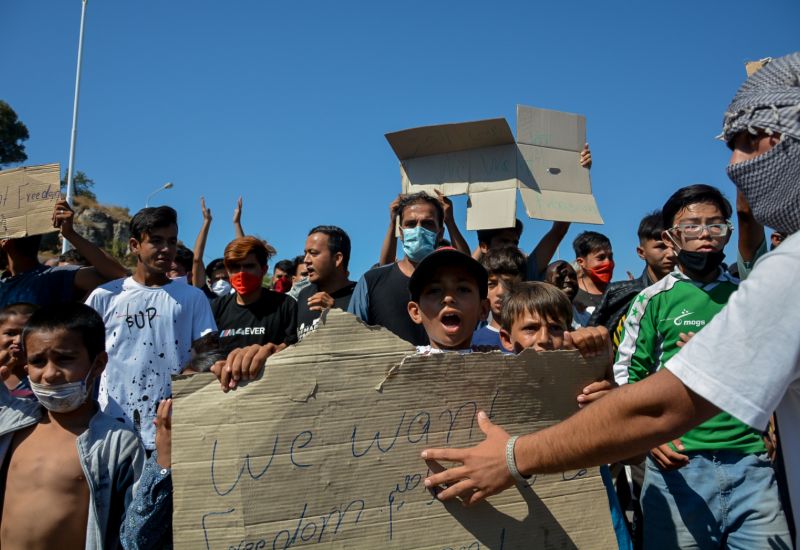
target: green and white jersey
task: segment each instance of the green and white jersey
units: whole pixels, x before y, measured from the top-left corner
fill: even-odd
[[[739,281],[723,271],[717,279],[707,284],[696,282],[677,270],[643,291],[632,302],[624,323],[624,333],[618,351],[614,371],[615,380],[619,385],[640,381],[659,369],[681,349],[677,345],[680,333],[699,332],[725,306],[730,296],[737,288]],[[761,434],[728,414],[722,413],[686,433],[681,439],[687,451],[730,450],[746,453],[764,452],[765,447]]]

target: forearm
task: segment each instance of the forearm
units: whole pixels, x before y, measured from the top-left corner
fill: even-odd
[[[211,223],[210,220],[205,220],[196,239],[193,252],[194,257],[193,262],[192,283],[194,287],[202,288],[206,283],[206,278],[205,267],[203,262],[204,252]]]
[[[565,222],[555,221],[550,229],[543,237],[531,253],[536,262],[536,267],[538,271],[544,270],[550,262],[564,237],[570,228],[570,222]]]
[[[240,238],[245,236],[245,235],[241,222],[234,222],[234,226],[236,238]]]
[[[397,248],[397,239],[395,233],[395,223],[393,219],[388,228],[381,248],[379,260],[378,259],[379,265],[386,265],[394,262],[396,258]]]
[[[465,254],[471,255],[471,251],[468,244],[464,238],[454,220],[450,220],[447,224],[447,228],[453,247]]]
[[[556,472],[615,462],[646,451],[675,438],[719,411],[715,407],[689,390],[669,371],[663,369],[646,380],[619,388],[563,422],[552,427],[521,438],[517,441],[515,454],[518,467],[525,474]]]
[[[109,254],[86,239],[76,232],[73,231],[67,234],[61,234],[67,240],[68,240],[75,250],[86,259],[89,264],[94,267],[97,273],[105,280],[111,280],[125,277],[129,275],[128,270]]]

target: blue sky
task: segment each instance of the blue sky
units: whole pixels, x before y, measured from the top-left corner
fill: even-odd
[[[147,2],[93,0],[88,4],[76,167],[94,179],[100,201],[139,209],[150,192],[168,180],[176,184],[156,201],[170,204],[180,212],[180,238],[192,246],[201,222],[198,197],[204,195],[214,217],[205,260],[218,256],[233,234],[230,218],[238,195],[245,197],[244,228],[271,241],[281,259],[301,253],[308,229],[317,224],[336,224],[347,230],[353,240],[352,279],[376,261],[388,221],[388,204],[401,188],[397,161],[383,134],[416,126],[503,116],[514,126],[516,103],[585,114],[595,164],[591,175],[605,226],[572,225],[560,255],[571,260],[570,242],[582,229],[597,229],[611,237],[618,265],[615,279],[643,268],[634,251],[638,220],[683,185],[702,182],[718,186],[734,201],[734,189],[724,172],[729,152],[714,136],[720,132],[722,113],[744,78],[744,61],[799,50],[800,2],[786,0],[757,5],[750,2],[597,3],[471,2],[344,2],[190,1]],[[9,102],[29,129],[28,164],[67,162],[81,0],[11,0],[0,3],[0,52],[0,98]],[[531,249],[551,223],[524,218],[523,248]],[[457,222],[465,228],[465,199],[455,199]],[[475,232],[465,232],[470,244],[476,245]]]

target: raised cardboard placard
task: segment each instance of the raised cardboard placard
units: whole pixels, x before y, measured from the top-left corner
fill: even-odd
[[[552,220],[603,224],[592,192],[588,169],[580,167],[578,160],[586,138],[585,116],[517,105],[517,137],[515,141],[507,121],[502,118],[415,128],[386,134],[386,138],[400,161],[402,193],[425,191],[433,195],[436,189],[446,195],[469,195],[467,229],[473,230],[512,227],[515,219],[517,193],[505,191],[519,189],[528,217]],[[498,201],[501,197],[510,202],[498,209]]]
[[[53,227],[52,216],[55,203],[61,199],[60,184],[60,172],[59,163],[24,167],[0,171],[0,239],[11,238],[18,238],[52,232],[58,230]]]
[[[299,547],[374,549],[471,549],[572,548],[605,549],[616,546],[606,493],[597,468],[533,477],[525,487],[513,488],[471,508],[438,501],[421,483],[430,470],[419,454],[425,447],[474,445],[483,439],[475,414],[482,409],[512,434],[528,433],[556,423],[577,411],[576,396],[584,385],[603,376],[604,366],[586,363],[577,352],[524,353],[519,356],[496,353],[413,355],[414,347],[384,329],[366,326],[349,314],[333,310],[321,318],[320,327],[297,344],[269,358],[263,377],[225,394],[210,374],[175,378],[173,426],[174,538],[176,549],[264,549]]]

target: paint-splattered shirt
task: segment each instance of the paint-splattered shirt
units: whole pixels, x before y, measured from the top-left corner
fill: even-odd
[[[181,369],[189,360],[192,342],[216,328],[208,300],[200,290],[191,286],[173,282],[161,287],[145,287],[129,277],[104,284],[91,293],[86,303],[100,313],[106,325],[106,344],[109,360],[100,382],[98,400],[104,412],[114,416],[123,416],[140,431],[145,447],[149,450],[155,449],[155,429],[153,424],[158,402],[171,394],[171,375],[180,373]]]

